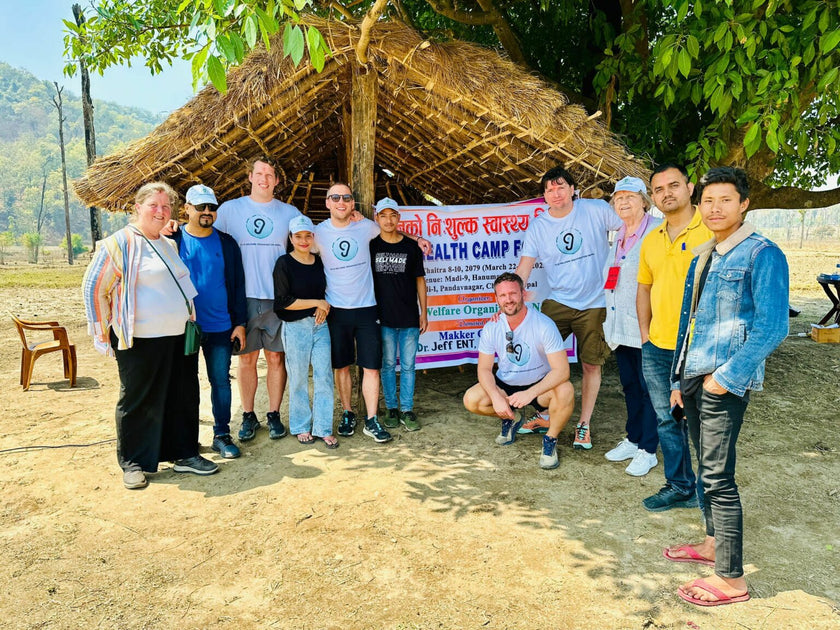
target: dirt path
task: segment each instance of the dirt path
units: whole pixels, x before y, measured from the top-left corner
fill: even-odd
[[[343,440],[338,451],[299,446],[292,438],[271,442],[263,429],[238,460],[220,462],[222,473],[209,478],[176,475],[166,466],[144,491],[124,491],[112,444],[0,453],[0,577],[6,585],[0,604],[1,628],[705,628],[840,628],[840,580],[840,431],[838,427],[840,348],[791,337],[769,362],[766,392],[754,395],[739,445],[739,481],[745,506],[747,575],[754,599],[746,604],[699,610],[676,598],[679,583],[711,573],[706,567],[669,563],[660,556],[664,545],[703,537],[697,510],[646,513],[639,502],[662,484],[661,464],[645,478],[632,478],[602,457],[623,435],[623,403],[614,362],[609,362],[595,414],[593,451],[573,452],[569,430],[561,438],[561,468],[547,472],[537,469],[538,437],[526,436],[508,449],[495,446],[496,424],[464,412],[459,397],[474,380],[474,368],[438,370],[418,376],[418,413],[424,425],[419,433],[398,432],[393,444],[379,445],[360,435]],[[112,439],[118,383],[114,362],[96,354],[84,333],[78,291],[68,289],[0,290],[2,309],[28,316],[60,316],[79,350],[79,388],[67,389],[57,356],[39,359],[30,393],[18,387],[19,342],[7,321],[0,327],[0,378],[3,400],[2,448],[89,443]],[[825,298],[812,294],[796,303],[806,311],[795,323],[794,333],[824,309]],[[200,438],[206,449],[213,433],[206,394]]]

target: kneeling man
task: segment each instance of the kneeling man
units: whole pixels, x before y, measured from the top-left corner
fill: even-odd
[[[464,404],[467,410],[480,415],[500,417],[502,422],[501,434],[495,440],[500,445],[512,444],[523,421],[520,410],[530,404],[539,412],[548,409],[550,426],[544,437],[539,467],[552,470],[559,465],[556,449],[557,437],[572,415],[574,401],[574,391],[569,379],[569,367],[563,341],[553,322],[540,312],[525,305],[523,281],[517,274],[503,273],[494,282],[495,297],[502,315],[488,322],[482,329],[479,342],[478,375],[479,382],[464,393]],[[499,356],[499,367],[497,373],[493,374],[494,354]]]

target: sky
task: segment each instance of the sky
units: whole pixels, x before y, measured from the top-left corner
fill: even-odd
[[[42,80],[57,81],[69,91],[79,95],[82,90],[78,73],[71,78],[64,76],[62,72],[64,64],[63,56],[64,18],[73,22],[72,5],[76,1],[85,8],[90,0],[4,0],[0,17],[0,60],[14,67],[26,69]],[[142,108],[155,113],[166,114],[182,106],[193,96],[190,63],[182,62],[153,77],[140,58],[131,67],[115,66],[106,70],[104,76],[91,73],[91,96],[95,99],[112,101],[122,105]]]

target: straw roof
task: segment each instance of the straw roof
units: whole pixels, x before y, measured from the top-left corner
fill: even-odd
[[[378,75],[376,147],[377,193],[416,203],[421,192],[449,204],[513,201],[538,194],[540,175],[560,161],[578,178],[578,188],[604,189],[624,175],[648,176],[647,168],[607,131],[603,124],[555,90],[492,51],[464,42],[432,43],[400,22],[381,21],[373,27],[368,51],[369,67]],[[267,154],[279,161],[277,197],[293,201],[303,210],[318,191],[348,173],[346,144],[351,78],[359,32],[357,25],[306,16],[303,21],[320,29],[333,52],[320,74],[306,62],[295,68],[283,54],[280,39],[275,39],[270,51],[258,49],[228,76],[228,93],[222,96],[210,85],[148,135],[119,152],[97,160],[74,185],[77,195],[87,204],[114,210],[127,208],[136,189],[147,181],[166,180],[181,192],[196,182],[212,186],[221,200],[249,193],[247,174],[253,158]]]

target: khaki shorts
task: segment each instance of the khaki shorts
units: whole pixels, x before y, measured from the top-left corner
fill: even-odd
[[[563,338],[573,333],[577,340],[580,361],[593,365],[603,365],[610,353],[609,347],[605,341],[603,326],[606,315],[606,308],[597,308],[582,310],[573,309],[552,300],[546,300],[542,303],[541,312],[553,320]]]
[[[273,309],[274,304],[273,300],[269,300],[253,298],[246,298],[248,321],[246,325],[246,347],[234,354],[248,354],[263,349],[275,352],[284,352],[281,334],[281,321],[277,316]]]

